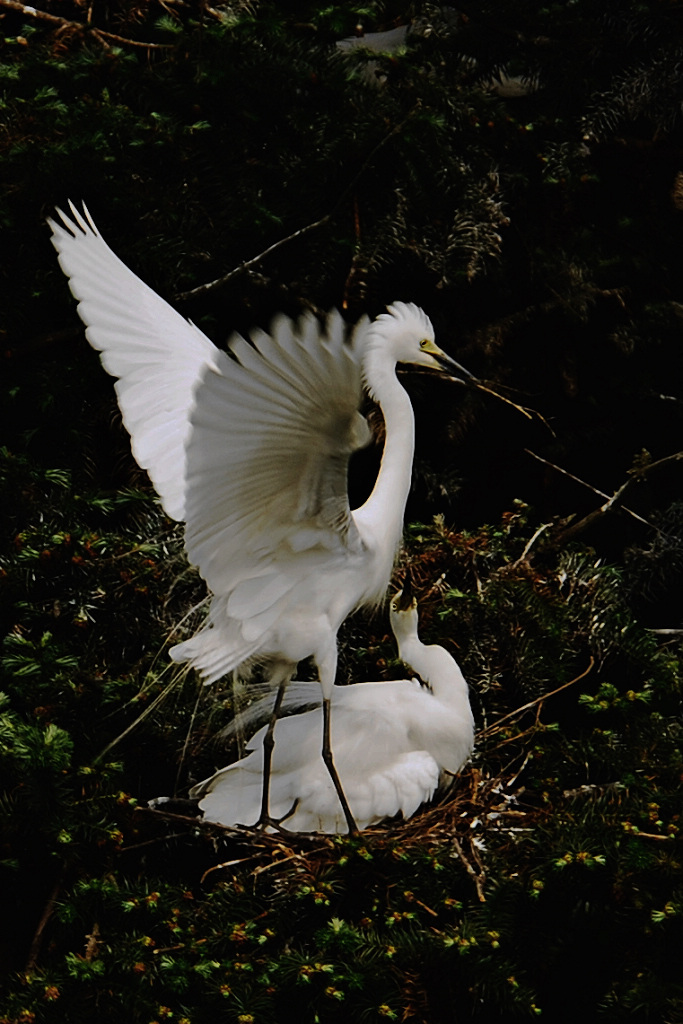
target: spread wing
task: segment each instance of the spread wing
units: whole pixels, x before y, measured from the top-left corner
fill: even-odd
[[[79,302],[78,311],[87,328],[86,335],[91,345],[100,352],[104,369],[117,378],[116,391],[124,423],[131,436],[132,451],[139,465],[147,470],[167,514],[176,520],[185,518],[185,450],[190,428],[190,413],[194,400],[194,391],[205,368],[215,365],[219,353],[210,340],[145,284],[113,253],[98,231],[84,206],[83,216],[70,204],[73,219],[57,210],[62,223],[49,220],[61,268],[68,277],[72,293]]]
[[[358,411],[362,390],[357,345],[348,345],[343,318],[333,310],[323,331],[314,316],[303,316],[296,325],[283,315],[273,322],[270,333],[253,331],[250,344],[238,335],[231,338],[229,355],[220,352],[215,366],[206,367],[200,378],[187,448],[188,482],[186,548],[215,594],[231,594],[227,612],[243,618],[274,605],[299,582],[349,551],[360,551],[361,542],[348,503],[347,472],[350,453],[370,440],[369,427]]]
[[[276,318],[270,335],[256,330],[249,343],[236,334],[230,342],[230,355],[219,351],[211,341],[131,272],[104,242],[86,209],[81,215],[71,203],[72,219],[60,211],[61,224],[49,220],[61,267],[68,276],[90,344],[100,352],[104,368],[115,377],[118,400],[137,462],[147,470],[169,516],[186,520],[186,548],[215,594],[230,598],[227,613],[242,622],[264,611],[272,617],[284,595],[350,551],[361,553],[362,544],[348,507],[347,470],[350,453],[370,440],[369,427],[358,411],[361,398],[360,347],[367,321],[361,321],[350,345],[339,313],[331,313],[324,331],[313,316],[305,316],[296,325],[286,317]],[[253,629],[254,636],[267,627],[259,618]]]

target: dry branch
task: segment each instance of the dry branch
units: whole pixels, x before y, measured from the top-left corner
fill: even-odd
[[[605,499],[605,503],[581,519],[565,528],[555,539],[556,545],[562,545],[569,539],[579,533],[606,514],[617,509],[621,509],[639,522],[654,530],[658,529],[654,524],[623,504],[622,499],[627,490],[650,474],[653,470],[658,469],[667,464],[683,460],[683,452],[678,452],[648,464],[641,465],[629,471],[629,477],[611,496],[559,466],[540,456],[529,449],[524,450],[537,460]]]
[[[42,944],[43,936],[44,931],[54,911],[62,887],[63,875],[61,875],[55,884],[44,909],[32,940],[24,970],[24,974],[29,974],[34,968],[37,962]]]
[[[589,674],[595,664],[594,659],[591,655],[589,664],[585,670],[573,679],[563,684],[559,687],[547,693],[504,715],[493,724],[485,729],[477,733],[475,738],[477,742],[500,731],[503,727],[503,723],[540,704],[547,699],[575,684]]]
[[[103,45],[107,46],[111,43],[147,49],[173,49],[173,45],[135,40],[100,29],[87,24],[60,17],[14,0],[0,0],[0,7],[15,11],[39,21],[43,21],[62,29],[74,29],[95,38]]]
[[[400,132],[405,125],[414,115],[421,105],[419,100],[405,117],[386,134],[372,150],[358,171],[351,180],[344,188],[329,212],[317,220],[300,228],[269,246],[255,257],[245,261],[235,268],[219,278],[176,295],[176,301],[183,301],[200,296],[225,284],[236,276],[258,263],[268,255],[287,243],[296,239],[323,225],[329,221],[346,198],[355,188],[377,153],[392,137]]]

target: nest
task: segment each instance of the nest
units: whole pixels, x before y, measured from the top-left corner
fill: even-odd
[[[139,812],[185,828],[187,832],[197,831],[212,840],[217,851],[229,852],[229,857],[214,864],[204,871],[199,882],[204,884],[217,880],[226,873],[257,878],[265,873],[283,878],[290,873],[318,876],[323,868],[339,858],[340,846],[352,845],[374,851],[389,850],[398,846],[405,852],[419,847],[435,854],[448,848],[461,862],[476,888],[478,899],[484,903],[487,874],[485,855],[487,838],[493,830],[500,834],[530,828],[538,809],[532,806],[523,806],[524,787],[514,788],[520,768],[506,776],[484,777],[478,766],[470,766],[459,776],[447,797],[428,805],[408,820],[394,819],[366,829],[354,836],[286,832],[270,833],[242,826],[230,827],[156,809],[142,808]]]
[[[592,657],[585,671],[560,687],[500,717],[477,735],[475,741],[476,759],[459,774],[445,793],[407,820],[393,819],[364,830],[354,836],[294,833],[283,830],[273,834],[243,826],[223,826],[196,818],[148,808],[140,811],[210,838],[218,852],[226,851],[230,856],[208,867],[201,876],[202,885],[212,882],[225,873],[247,875],[255,879],[267,872],[282,883],[290,873],[318,876],[323,869],[339,858],[339,845],[352,844],[379,852],[398,847],[403,851],[420,849],[435,853],[447,850],[462,863],[475,888],[478,900],[485,903],[487,845],[494,843],[497,849],[531,829],[548,811],[528,794],[519,779],[532,756],[531,747],[538,730],[543,728],[540,717],[544,701],[582,679],[594,668]],[[530,717],[532,722],[522,728],[523,720]]]

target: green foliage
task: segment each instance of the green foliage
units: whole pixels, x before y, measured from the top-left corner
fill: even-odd
[[[441,522],[409,529],[408,558],[422,593],[422,634],[454,646],[471,686],[480,732],[474,760],[449,799],[403,826],[332,840],[241,838],[133,808],[158,790],[158,768],[144,754],[155,748],[169,769],[181,754],[173,721],[194,721],[190,750],[211,730],[212,698],[197,705],[193,688],[176,691],[175,704],[145,718],[119,747],[120,764],[105,765],[35,709],[23,687],[40,684],[63,704],[65,679],[89,669],[49,635],[9,637],[4,664],[10,699],[0,719],[3,777],[10,779],[2,804],[8,826],[5,866],[21,883],[41,849],[59,888],[48,929],[50,940],[9,998],[6,1019],[88,1019],[95,997],[101,1020],[215,1019],[277,1021],[450,1020],[446,1007],[456,1003],[464,1020],[589,1013],[610,1021],[621,1006],[647,1003],[650,1019],[661,1019],[680,996],[677,967],[664,951],[680,939],[680,809],[676,795],[682,766],[679,659],[640,628],[624,599],[620,572],[585,549],[556,550],[550,541],[528,547],[536,528],[530,511],[519,504],[499,525],[470,533],[453,532]],[[391,649],[381,624],[355,624],[365,634],[359,670],[377,676]],[[93,706],[71,703],[74,734],[91,733]],[[120,682],[100,668],[102,693],[120,700]],[[588,975],[587,984],[567,994],[566,978]],[[86,572],[96,579],[107,570],[94,558]],[[140,664],[131,670],[141,683],[145,672]],[[98,742],[115,726],[105,720]]]
[[[40,9],[73,24],[57,24],[4,9],[0,81],[3,122],[0,215],[10,259],[3,266],[2,374],[1,535],[0,873],[6,921],[0,952],[7,979],[0,1015],[2,1024],[113,1022],[457,1022],[522,1019],[680,1021],[681,871],[680,462],[653,468],[681,435],[683,269],[680,224],[681,8],[653,1],[563,4],[476,2],[457,15],[432,4],[198,3],[44,1]],[[220,277],[301,229],[316,224],[213,289],[178,305],[218,341],[273,314],[342,305],[354,316],[398,297],[425,305],[446,348],[545,418],[529,421],[510,407],[418,378],[409,384],[418,420],[418,447],[404,558],[420,585],[423,636],[452,647],[469,679],[479,734],[474,758],[444,801],[417,817],[348,840],[245,837],[139,808],[159,793],[179,792],[228,757],[211,739],[235,711],[230,688],[209,692],[189,676],[173,680],[164,648],[185,615],[189,629],[201,618],[202,586],[182,558],[180,530],[166,520],[131,457],[111,386],[87,346],[44,228],[44,217],[69,197],[85,199],[114,250],[167,298]],[[342,630],[342,678],[399,673],[384,617],[351,619]],[[416,28],[398,54],[339,53],[336,39],[407,22]],[[566,538],[628,478],[630,512],[607,510]],[[353,487],[363,494],[374,469],[361,466]],[[495,79],[516,82],[517,97],[496,92]]]

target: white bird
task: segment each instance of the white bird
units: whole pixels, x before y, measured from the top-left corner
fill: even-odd
[[[454,658],[442,646],[426,645],[419,641],[417,603],[407,585],[390,602],[390,618],[400,657],[422,680],[408,679],[337,686],[333,689],[331,731],[335,764],[354,819],[360,829],[400,813],[406,819],[434,795],[443,772],[459,773],[473,750],[474,726],[466,682]],[[346,831],[344,812],[320,755],[321,711],[319,707],[280,719],[271,769],[270,794],[271,815],[281,826],[292,831],[336,833]],[[226,825],[252,825],[260,815],[266,725],[252,737],[247,756],[221,770],[192,789],[189,797],[197,798],[205,820]],[[294,683],[288,689],[284,703],[288,709],[311,704],[311,683]]]
[[[100,352],[104,368],[115,377],[118,401],[137,462],[148,471],[168,516],[186,522],[185,545],[189,560],[197,566],[213,594],[206,624],[196,635],[171,649],[171,658],[191,663],[208,683],[229,672],[261,663],[282,695],[300,660],[313,656],[322,688],[325,723],[323,757],[334,780],[335,774],[329,742],[329,708],[337,667],[337,630],[351,610],[383,600],[401,537],[414,451],[414,419],[410,399],[394,373],[398,362],[444,370],[461,383],[474,378],[435,344],[432,323],[417,305],[396,302],[373,322],[361,319],[348,344],[343,319],[333,310],[323,330],[311,314],[295,323],[281,315],[274,320],[270,333],[251,331],[251,344],[235,333],[225,354],[128,269],[103,240],[85,206],[82,214],[70,203],[73,220],[58,210],[62,223],[49,220],[61,267],[67,276],[91,345]],[[359,411],[363,384],[381,407],[387,435],[380,469],[373,491],[362,506],[350,511],[346,472],[351,453],[368,442],[371,432]],[[268,819],[266,770],[262,819]]]

